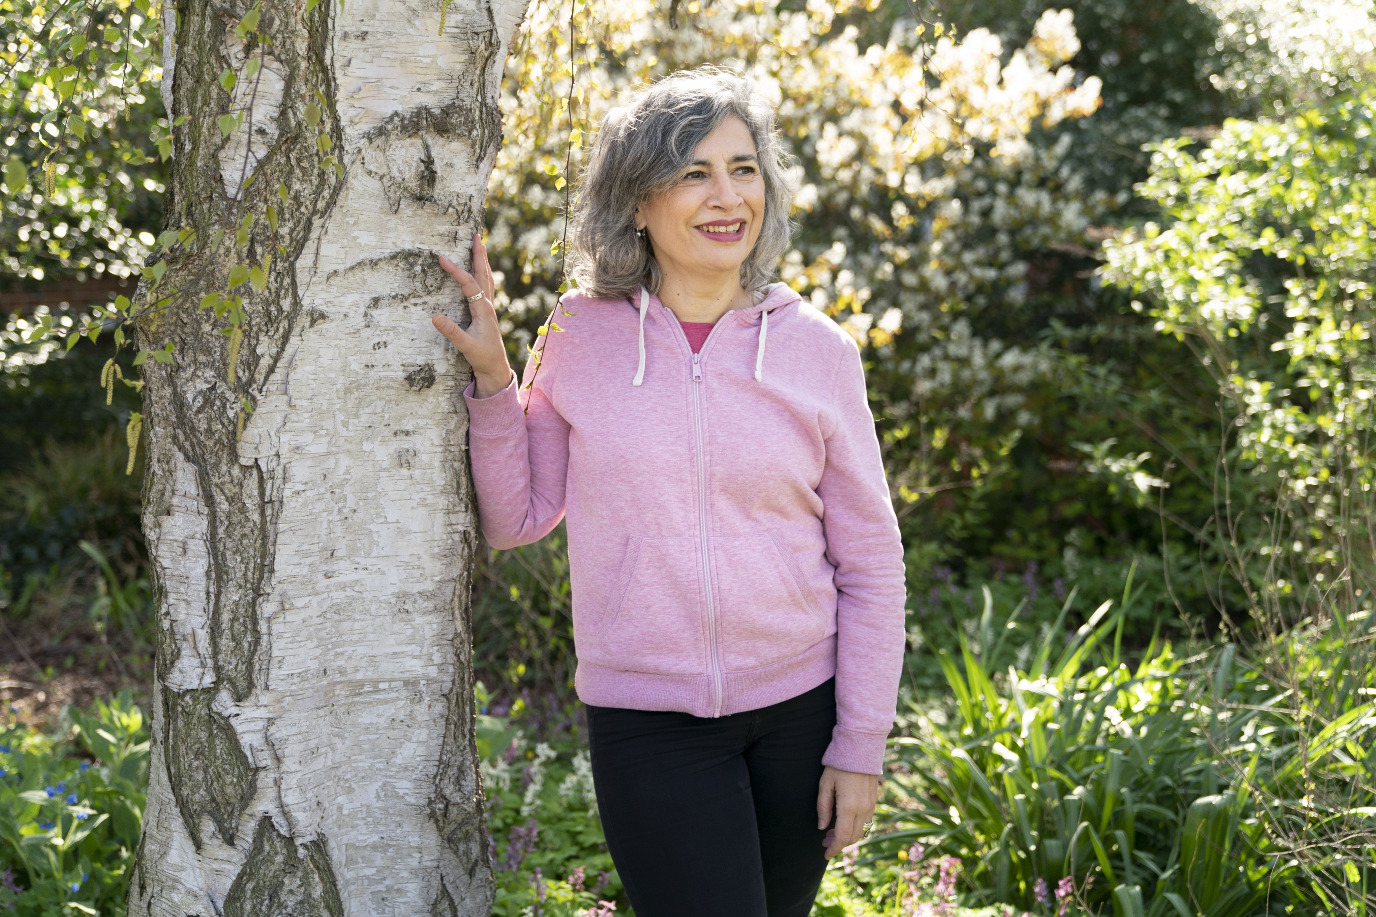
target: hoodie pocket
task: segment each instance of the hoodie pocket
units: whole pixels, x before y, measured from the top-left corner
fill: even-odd
[[[766,531],[756,535],[714,538],[715,569],[718,581],[720,650],[725,670],[738,672],[778,663],[804,652],[827,636],[830,623],[817,598],[805,590],[798,567],[774,533]]]
[[[606,617],[595,633],[592,646],[579,648],[580,656],[590,662],[625,671],[664,675],[700,675],[705,673],[707,654],[700,567],[696,537],[649,538],[634,536],[629,540]]]

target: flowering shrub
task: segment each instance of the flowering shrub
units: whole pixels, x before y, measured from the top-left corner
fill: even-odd
[[[107,704],[99,701],[89,714],[68,708],[73,734],[50,736],[13,723],[0,729],[0,907],[10,913],[40,917],[77,914],[124,915],[127,872],[138,843],[147,777],[148,744],[147,726],[127,690]]]
[[[499,917],[610,917],[616,910],[622,889],[605,845],[597,810],[583,726],[570,708],[545,717],[536,716],[523,700],[500,712],[488,709],[490,699],[481,683],[476,688],[482,711],[475,719],[482,780],[486,798],[490,851],[498,892],[493,913]]]

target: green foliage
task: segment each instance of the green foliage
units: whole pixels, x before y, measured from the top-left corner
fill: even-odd
[[[32,917],[67,917],[79,914],[124,915],[129,868],[138,844],[147,778],[148,750],[147,725],[127,690],[108,703],[100,702],[88,714],[69,708],[71,732],[48,736],[19,725],[8,725],[0,733],[0,862],[11,880],[0,888],[0,904],[10,913]]]
[[[575,660],[571,632],[571,598],[565,530],[562,525],[538,543],[504,551],[485,548],[475,572],[472,600],[473,628],[473,655],[476,677],[503,694],[520,692],[522,687],[566,697],[571,693]]]
[[[1287,557],[1333,566],[1347,561],[1334,553],[1341,544],[1370,544],[1371,528],[1363,514],[1344,511],[1351,495],[1366,501],[1374,483],[1371,444],[1376,367],[1370,338],[1376,311],[1372,288],[1376,241],[1369,228],[1376,209],[1376,184],[1369,176],[1376,157],[1376,96],[1369,94],[1324,105],[1276,122],[1231,121],[1205,149],[1193,153],[1184,139],[1160,144],[1142,193],[1161,208],[1161,217],[1107,245],[1104,277],[1143,295],[1136,307],[1155,319],[1159,330],[1188,341],[1217,382],[1234,431],[1237,462],[1228,466],[1233,482],[1244,480],[1274,501],[1277,513],[1231,513],[1220,521],[1234,548],[1256,552],[1263,568]],[[1296,526],[1281,525],[1281,518],[1299,511]],[[1258,573],[1242,571],[1241,577],[1255,588]]]
[[[481,712],[475,719],[480,766],[487,803],[487,825],[498,892],[493,914],[499,917],[518,917],[534,908],[545,917],[580,917],[599,908],[599,902],[616,901],[623,891],[606,848],[596,805],[584,728],[574,716],[572,704],[549,718],[537,718],[522,700],[501,714],[488,711],[489,696],[480,682],[475,688]]]
[[[154,241],[166,172],[153,150],[167,130],[156,80],[161,76],[159,24],[147,0],[115,0],[83,4],[50,0],[0,0],[0,118],[0,157],[4,157],[5,192],[0,211],[0,286],[35,286],[35,281],[136,273]]]
[[[919,839],[931,851],[965,861],[973,885],[994,899],[1035,907],[1038,881],[1049,887],[1069,878],[1092,906],[1122,917],[1149,914],[1255,915],[1281,900],[1285,868],[1257,853],[1265,841],[1261,825],[1251,815],[1248,792],[1214,762],[1214,749],[1233,749],[1252,739],[1256,714],[1241,712],[1241,705],[1263,708],[1275,698],[1267,685],[1235,678],[1229,667],[1234,654],[1225,648],[1212,666],[1202,659],[1180,660],[1166,644],[1153,644],[1135,666],[1118,655],[1124,619],[1105,604],[1066,641],[1054,627],[1025,666],[1009,668],[1006,679],[996,675],[964,642],[959,660],[945,653],[940,661],[955,700],[955,718],[943,726],[928,717],[923,740],[898,739],[900,757],[913,770],[913,792],[925,802],[915,811],[898,813],[890,843]],[[1232,700],[1238,707],[1228,716],[1223,706]]]

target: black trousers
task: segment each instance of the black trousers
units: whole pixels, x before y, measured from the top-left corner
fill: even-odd
[[[830,742],[836,716],[833,679],[801,695],[769,707],[709,720],[678,712],[652,712],[588,706],[592,772],[608,848],[637,917],[808,917],[825,869],[824,830],[817,830],[816,802],[824,752]]]

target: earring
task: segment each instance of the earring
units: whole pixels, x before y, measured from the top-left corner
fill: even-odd
[[[636,234],[639,240],[643,242],[647,239],[647,232],[645,228],[641,228],[636,230]]]

